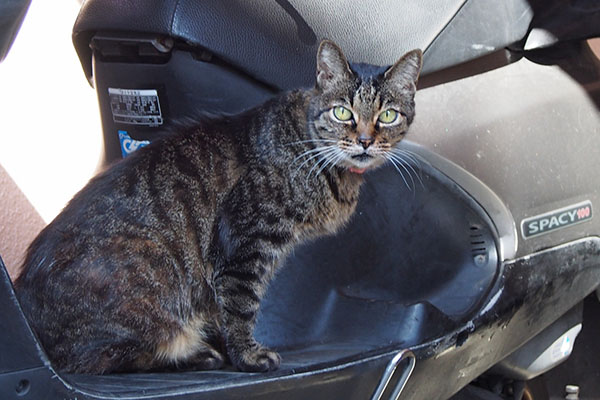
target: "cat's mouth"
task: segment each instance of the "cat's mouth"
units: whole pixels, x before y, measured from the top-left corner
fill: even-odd
[[[351,156],[352,159],[359,161],[367,161],[372,158],[374,157],[370,155],[365,152],[366,153],[363,153]]]
[[[348,150],[344,163],[346,168],[348,168],[353,172],[362,173],[362,172],[376,168],[382,164],[385,159],[383,151],[372,146],[367,149],[360,148],[359,150],[356,145],[354,148]]]
[[[374,157],[366,152],[362,152],[364,153],[356,154],[351,156],[353,166],[348,167],[350,171],[355,173],[360,174],[364,173],[368,168],[372,167]]]

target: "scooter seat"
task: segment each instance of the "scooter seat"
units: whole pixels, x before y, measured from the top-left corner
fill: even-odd
[[[322,38],[329,38],[339,43],[351,60],[388,66],[407,50],[418,48],[426,50],[425,73],[462,62],[490,52],[521,39],[525,36],[531,19],[531,12],[526,0],[512,0],[482,5],[478,2],[466,0],[451,0],[440,2],[435,0],[383,1],[374,6],[371,2],[320,0],[277,0],[273,1],[219,0],[166,0],[149,2],[141,0],[88,0],[84,4],[73,29],[73,39],[88,78],[92,75],[90,40],[96,32],[121,32],[153,34],[173,38],[183,43],[206,49],[220,59],[260,81],[280,89],[288,89],[312,84],[314,77],[316,48]]]

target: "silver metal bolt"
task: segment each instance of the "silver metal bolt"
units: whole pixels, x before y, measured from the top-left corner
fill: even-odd
[[[579,398],[579,387],[576,385],[566,385],[565,389],[566,393],[566,397],[564,398],[567,400],[578,400]]]
[[[486,260],[487,258],[485,254],[479,254],[474,256],[474,263],[478,266],[480,267],[485,265],[486,264]]]

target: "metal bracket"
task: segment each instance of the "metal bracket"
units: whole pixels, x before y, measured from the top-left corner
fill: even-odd
[[[91,39],[90,48],[106,57],[158,57],[167,58],[174,47],[175,41],[171,38],[166,36],[139,34],[125,34],[104,33],[100,32],[95,34]]]
[[[408,365],[403,371],[389,399],[392,400],[397,400],[402,392],[414,369],[416,362],[416,356],[409,350],[405,349],[397,353],[388,364],[374,393],[371,398],[371,400],[381,400],[382,396],[399,364],[403,361],[408,359]]]

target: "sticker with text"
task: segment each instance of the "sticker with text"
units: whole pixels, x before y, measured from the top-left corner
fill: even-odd
[[[543,234],[579,223],[584,222],[591,219],[593,215],[592,210],[592,205],[591,201],[585,201],[567,207],[555,210],[542,214],[524,219],[521,223],[521,232],[524,239]]]
[[[158,91],[154,89],[132,89],[108,88],[109,99],[114,122],[116,123],[137,125],[158,126],[163,124],[163,118],[158,95]]]

